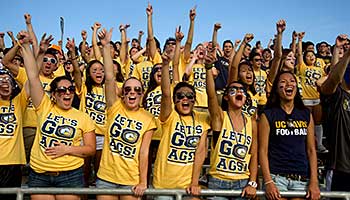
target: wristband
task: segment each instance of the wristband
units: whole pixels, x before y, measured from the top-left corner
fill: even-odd
[[[23,48],[23,47],[19,41],[17,39],[17,45],[18,43],[19,47]]]
[[[213,68],[214,66],[214,64],[205,64],[205,69],[209,70]]]
[[[265,182],[264,185],[267,185],[271,183],[274,183],[274,181],[272,180]]]
[[[249,180],[248,185],[254,188],[257,188],[258,185],[257,184],[255,181],[250,181]]]

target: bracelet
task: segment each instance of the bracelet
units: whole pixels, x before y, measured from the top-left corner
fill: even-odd
[[[19,41],[17,39],[17,45],[18,43],[19,47],[23,48],[23,47]]]
[[[274,181],[272,180],[265,182],[264,185],[267,185],[271,183],[274,183]]]
[[[209,70],[213,68],[214,66],[214,64],[205,64],[205,69]]]
[[[78,56],[75,57],[70,59],[75,60],[79,58],[79,56]]]

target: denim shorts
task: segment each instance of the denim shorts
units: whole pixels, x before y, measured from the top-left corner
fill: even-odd
[[[292,180],[283,176],[272,174],[271,173],[271,177],[279,191],[303,191],[307,190],[309,182],[310,181],[306,181]]]
[[[96,188],[100,188],[117,189],[130,189],[134,186],[129,185],[125,185],[114,183],[98,178],[97,177],[96,184]]]
[[[38,173],[31,169],[30,170],[28,184],[29,187],[63,187],[80,188],[84,187],[84,186],[83,170],[81,166],[80,168],[68,171],[59,172],[58,174],[50,173]]]
[[[228,181],[215,178],[211,176],[209,176],[208,188],[211,189],[215,189],[234,190],[241,190],[245,187],[246,187],[248,183],[248,179],[244,179],[232,181]],[[232,197],[219,196],[216,196],[211,198],[212,199],[219,200],[223,200],[232,199]],[[234,199],[245,199],[240,197],[234,197]]]

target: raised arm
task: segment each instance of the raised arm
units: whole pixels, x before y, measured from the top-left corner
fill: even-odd
[[[147,39],[149,46],[149,51],[147,51],[151,54],[149,55],[152,60],[153,60],[155,55],[157,51],[157,48],[156,43],[154,38],[153,27],[152,17],[153,13],[153,8],[151,4],[149,2],[148,5],[146,9],[147,19]]]
[[[249,33],[247,33],[244,38],[241,44],[240,45],[238,50],[232,61],[231,65],[230,63],[229,72],[228,83],[230,83],[234,81],[238,80],[238,67],[242,57],[244,49],[249,42],[253,40],[254,36],[253,34]]]
[[[274,55],[271,66],[270,71],[267,78],[270,84],[267,84],[266,90],[267,88],[267,93],[271,92],[270,91],[275,78],[278,72],[282,56],[282,34],[286,27],[286,23],[285,20],[279,20],[276,24],[277,34],[276,38],[276,42],[274,46]]]
[[[192,69],[198,58],[198,51],[196,50],[194,50],[193,55],[189,63],[186,64],[185,72],[184,73],[181,78],[183,82],[184,81],[188,81],[190,76],[191,76],[192,70]]]
[[[138,41],[140,45],[141,48],[141,46],[142,38],[144,34],[144,33],[141,29],[138,34]]]
[[[36,58],[39,52],[39,50],[38,41],[33,28],[31,21],[31,15],[27,13],[25,14],[24,15],[25,21],[27,29],[28,32],[31,39],[32,46],[34,55]]]
[[[331,70],[328,77],[325,82],[321,85],[321,93],[325,95],[329,95],[334,93],[335,92],[338,85],[343,79],[346,69],[349,64],[350,60],[350,50],[349,50],[345,52],[343,57],[335,66],[331,66]],[[346,43],[346,35],[339,35],[336,40],[336,46],[340,46]],[[335,56],[339,56],[337,55],[332,55]]]
[[[212,46],[215,48],[217,45],[217,34],[219,29],[221,29],[221,27],[222,27],[220,23],[216,23],[215,22],[214,27],[212,38]]]
[[[300,70],[300,66],[304,63],[303,58],[302,42],[304,35],[305,37],[305,32],[302,32],[298,33],[298,41],[297,56],[297,62],[298,62],[297,67],[298,73]]]
[[[94,53],[94,57],[96,60],[100,60],[102,56],[101,53],[100,49],[97,43],[97,33],[100,28],[101,28],[101,24],[99,22],[95,22],[92,28],[93,30],[92,41],[92,45]]]
[[[110,52],[110,43],[113,29],[110,29],[107,33],[106,29],[104,29],[98,33],[98,36],[100,40],[103,47],[103,58],[105,74],[105,93],[107,106],[110,107],[114,104],[114,102],[118,100],[118,95],[116,94],[117,84],[115,84],[115,76],[113,68],[113,63],[112,58]]]
[[[336,39],[332,54],[331,66],[335,67],[334,66],[339,62],[339,52],[342,47],[346,44],[348,36],[345,34],[340,34],[342,35],[338,35]]]
[[[170,52],[164,52],[162,56],[162,62],[163,60],[162,67],[161,86],[162,95],[161,102],[161,108],[159,118],[160,121],[164,122],[169,116],[171,114],[172,108],[170,105],[172,104],[171,93],[171,88],[169,70],[169,64],[173,56],[168,54],[170,54]]]
[[[206,90],[208,98],[208,107],[210,115],[211,121],[211,128],[213,132],[221,131],[222,128],[223,118],[222,110],[218,102],[215,89],[215,85],[214,78],[212,72],[212,67],[213,67],[216,60],[216,50],[214,47],[210,53],[209,51],[205,57],[206,78]]]
[[[86,64],[87,63],[90,61],[90,57],[89,56],[86,52],[86,46],[87,34],[86,30],[82,30],[81,33],[82,39],[81,54],[82,57]]]
[[[298,37],[298,33],[295,32],[297,31],[293,31],[292,36],[292,40],[291,47],[292,51],[296,56],[296,42]]]
[[[180,80],[179,73],[179,68],[180,54],[181,42],[184,37],[184,34],[180,31],[180,27],[177,27],[176,30],[175,35],[176,41],[176,45],[174,54],[173,63],[173,79],[175,83],[179,81]]]
[[[0,32],[0,49],[3,50],[7,47],[5,47],[4,37],[5,33],[4,32]]]
[[[46,38],[46,33],[44,33],[41,39],[39,47],[39,51],[36,58],[37,68],[40,69],[42,64],[45,53],[47,50],[49,46],[51,41],[53,41],[54,38],[51,36],[53,35],[51,35]]]
[[[190,59],[191,49],[193,41],[194,29],[194,22],[196,15],[196,6],[190,10],[189,16],[190,20],[190,24],[187,38],[184,49],[184,57],[185,61],[189,60]]]
[[[34,57],[33,53],[30,47],[30,39],[29,34],[25,31],[21,31],[19,34],[19,42],[22,46],[21,51],[22,49],[22,55],[24,60],[24,64],[28,78],[29,86],[30,90],[30,94],[32,101],[33,105],[37,108],[40,104],[42,100],[44,94],[44,90],[42,86],[41,82],[39,78],[39,70],[37,67]]]
[[[73,72],[74,78],[74,82],[78,92],[82,91],[81,90],[82,84],[82,77],[81,73],[77,59],[77,56],[75,50],[75,43],[74,38],[70,40],[71,39],[67,38],[66,48],[67,48],[70,54],[70,55],[72,62],[74,70]]]
[[[11,38],[12,43],[13,47],[16,43],[16,38],[14,36],[12,31],[7,31],[8,36]]]
[[[19,68],[20,66],[16,64],[12,63],[13,58],[16,56],[17,52],[20,48],[20,47],[17,42],[5,55],[2,60],[2,64],[8,69],[10,70],[12,74],[16,77],[18,74]]]
[[[127,24],[125,25],[120,24],[119,28],[121,35],[121,42],[120,55],[119,55],[121,62],[122,65],[125,65],[128,60],[128,45],[126,31],[127,28],[131,26]]]

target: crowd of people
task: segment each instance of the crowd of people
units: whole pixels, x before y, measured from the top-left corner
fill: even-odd
[[[26,30],[18,33],[16,37],[9,31],[13,46],[5,48],[4,33],[0,33],[0,49],[2,53],[0,73],[0,117],[1,121],[0,146],[3,152],[0,156],[0,187],[22,187],[22,173],[28,175],[28,187],[73,187],[122,188],[132,190],[133,195],[97,195],[97,199],[139,199],[147,188],[166,189],[186,189],[190,199],[201,199],[200,177],[207,176],[207,189],[242,190],[241,198],[255,198],[257,189],[264,189],[269,200],[285,199],[280,195],[280,191],[307,191],[305,198],[320,199],[320,192],[317,155],[324,154],[327,159],[326,167],[330,181],[326,184],[329,191],[350,191],[350,144],[350,40],[344,33],[335,38],[335,45],[323,41],[316,44],[303,40],[306,33],[293,31],[289,48],[282,47],[282,37],[287,25],[285,20],[276,21],[276,35],[264,49],[259,40],[254,46],[250,44],[254,38],[253,33],[247,33],[242,40],[225,40],[221,48],[217,41],[217,34],[221,27],[220,23],[214,24],[212,40],[192,46],[195,29],[196,8],[191,9],[189,13],[190,24],[184,47],[182,43],[184,35],[178,26],[173,37],[168,37],[162,49],[153,31],[153,7],[149,4],[146,9],[147,21],[147,35],[145,47],[140,46],[144,32],[140,31],[138,37],[129,41],[127,36],[128,24],[119,25],[120,41],[111,41],[113,30],[104,28],[97,22],[93,23],[91,46],[87,40],[87,31],[81,31],[82,40],[78,46],[73,38],[68,38],[64,50],[63,41],[52,45],[53,37],[45,34],[38,41],[31,22],[31,15],[25,13]],[[32,194],[31,199],[81,199],[79,195]],[[203,169],[203,163],[209,159],[210,169]],[[154,198],[161,200],[175,197],[161,195]],[[223,196],[214,196],[213,199],[229,199]]]

